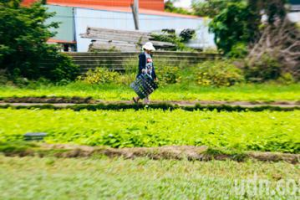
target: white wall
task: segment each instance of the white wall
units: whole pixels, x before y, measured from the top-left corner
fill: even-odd
[[[296,23],[299,23],[300,25],[300,12],[292,12],[288,14],[290,20]]]
[[[77,48],[79,52],[84,52],[88,51],[88,47],[91,42],[91,39],[85,39],[80,37],[80,34],[85,33],[88,27],[94,27],[114,29],[125,30],[135,30],[132,13],[97,10],[81,8],[75,8],[75,27],[77,44]],[[140,14],[140,31],[157,31],[163,29],[184,29],[189,28],[197,30],[197,39],[190,45],[201,47],[201,46],[208,47],[214,47],[213,34],[208,33],[208,29],[207,25],[208,21],[203,18],[186,18],[165,16],[149,15],[144,14]]]

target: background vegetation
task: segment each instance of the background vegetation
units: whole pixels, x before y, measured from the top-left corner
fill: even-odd
[[[56,34],[49,31],[49,28],[57,28],[60,23],[54,23],[46,24],[46,20],[54,15],[54,13],[49,13],[45,7],[43,7],[41,3],[36,3],[28,7],[21,6],[20,0],[8,0],[0,2],[0,67],[2,76],[7,75],[11,80],[14,79],[17,81],[21,78],[25,78],[33,80],[43,77],[53,81],[59,81],[63,79],[74,80],[77,75],[78,69],[66,55],[59,53],[57,47],[46,43],[49,38],[54,36]]]

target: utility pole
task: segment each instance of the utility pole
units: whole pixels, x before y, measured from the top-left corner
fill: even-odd
[[[138,30],[139,30],[139,0],[134,0],[134,4],[131,5],[133,16],[135,25],[135,29]]]

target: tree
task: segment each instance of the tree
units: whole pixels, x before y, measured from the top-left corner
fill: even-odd
[[[234,1],[236,2],[231,2],[227,3],[225,8],[220,11],[212,20],[209,25],[209,30],[215,34],[215,42],[219,50],[223,52],[224,54],[228,54],[232,51],[235,46],[247,46],[247,45],[251,38],[250,32],[250,28],[247,20],[251,17],[251,13],[249,11],[247,3],[243,1],[238,1],[240,2]]]
[[[40,3],[36,3],[29,7],[25,7],[21,5],[20,0],[2,0],[0,3],[0,67],[6,70],[9,75],[14,76],[21,76],[33,79],[39,78],[41,76],[54,80],[58,80],[64,78],[73,79],[77,70],[67,57],[57,52],[56,46],[46,44],[47,40],[55,35],[55,33],[49,31],[50,28],[57,28],[59,24],[54,22],[46,25],[46,20],[53,16],[55,13],[48,13],[46,8]],[[40,65],[48,59],[56,60],[50,63],[42,70]],[[70,66],[62,66],[62,63],[67,64]]]
[[[300,80],[300,32],[296,25],[289,20],[286,14],[285,0],[272,0],[267,2],[261,1],[255,5],[257,7],[252,9],[257,13],[262,10],[264,10],[264,14],[267,16],[267,20],[263,24],[262,28],[259,35],[258,39],[250,45],[251,49],[247,58],[248,66],[250,72],[250,76],[257,75],[259,71],[264,71],[269,64],[269,60],[271,59],[273,63],[278,66],[278,71],[275,76],[271,76],[267,73],[267,77],[278,78],[284,73],[288,73],[297,80]],[[267,60],[268,62],[261,63],[264,58],[268,58]],[[261,79],[264,80],[266,77],[262,75]],[[254,1],[253,0],[249,0],[249,4]],[[256,15],[260,16],[259,14]]]
[[[208,0],[204,1],[200,0],[193,0],[192,3],[192,7],[196,15],[201,16],[207,16],[212,18],[219,14],[219,13],[227,7],[229,3],[237,3],[241,1],[239,0]]]

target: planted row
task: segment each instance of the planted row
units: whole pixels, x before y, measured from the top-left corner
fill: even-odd
[[[191,84],[183,85],[176,85],[162,86],[150,96],[152,100],[177,100],[181,101],[202,100],[238,101],[264,101],[268,102],[273,101],[299,101],[300,97],[300,84],[288,85],[240,85],[227,88],[221,87],[223,88],[204,87],[196,86]],[[91,97],[95,99],[118,101],[121,100],[131,100],[135,93],[129,86],[107,85],[91,85],[80,83],[73,83],[63,86],[55,86],[43,85],[35,87],[29,87],[19,88],[7,86],[0,86],[0,98],[15,97],[71,97],[83,97],[81,98]]]
[[[48,133],[46,141],[52,143],[72,143],[86,145],[103,145],[113,147],[146,147],[170,145],[194,145],[198,146],[205,145],[212,147],[224,147],[229,149],[271,151],[298,153],[300,152],[300,111],[286,112],[233,112],[199,111],[189,112],[181,110],[168,111],[156,110],[142,110],[136,111],[132,110],[120,111],[97,111],[93,112],[84,110],[77,112],[70,110],[24,110],[0,109],[0,142],[23,140],[23,133],[34,132],[44,132]]]

